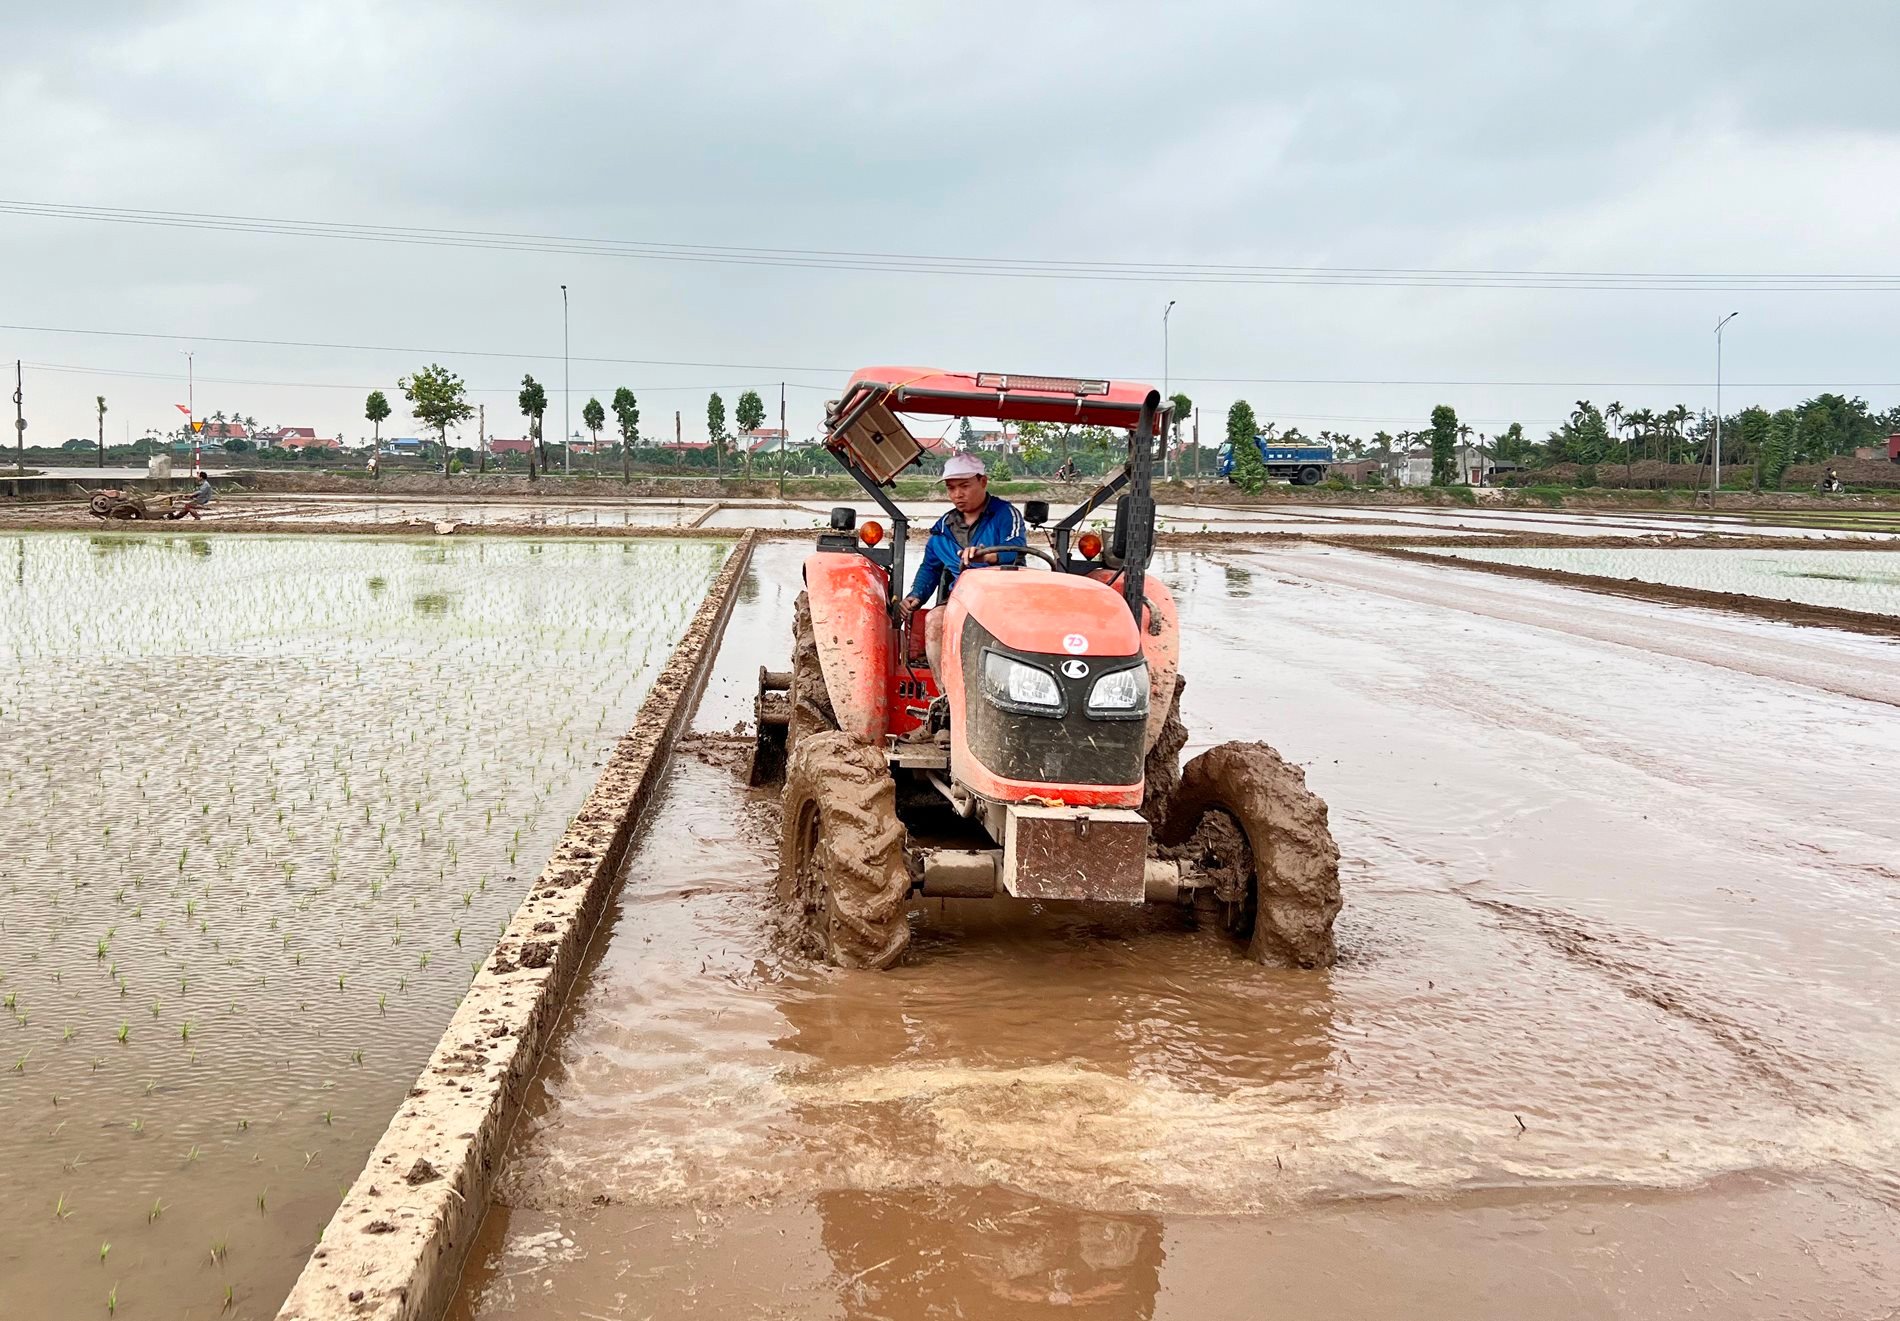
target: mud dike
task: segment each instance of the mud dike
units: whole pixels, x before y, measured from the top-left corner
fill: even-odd
[[[478,974],[424,1070],[331,1220],[281,1310],[284,1321],[434,1318],[442,1312],[454,1288],[469,1242],[482,1220],[507,1135],[556,1025],[641,815],[664,776],[667,760],[704,684],[753,550],[756,534],[748,532],[731,551],[688,629],[502,938]]]

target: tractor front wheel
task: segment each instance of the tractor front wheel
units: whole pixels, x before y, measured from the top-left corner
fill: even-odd
[[[783,796],[779,894],[825,958],[841,966],[885,970],[900,959],[910,939],[906,905],[911,882],[905,859],[906,831],[896,812],[895,785],[882,754],[838,731],[811,732],[800,738],[788,762]]]
[[[1330,832],[1326,805],[1305,784],[1303,773],[1264,743],[1232,742],[1215,747],[1187,762],[1158,835],[1168,855],[1196,868],[1209,879],[1226,928],[1245,945],[1249,957],[1258,962],[1290,962],[1306,968],[1331,966],[1337,958],[1333,927],[1341,903],[1337,846]]]

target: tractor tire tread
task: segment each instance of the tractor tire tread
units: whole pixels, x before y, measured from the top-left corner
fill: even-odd
[[[906,905],[912,881],[906,859],[906,831],[896,812],[895,783],[880,751],[860,744],[842,731],[819,731],[802,740],[788,762],[784,800],[786,828],[781,850],[781,891],[803,906],[805,897],[797,895],[795,823],[805,802],[816,803],[820,828],[813,856],[825,888],[825,902],[813,916],[820,925],[819,942],[829,960],[847,967],[885,969],[900,960],[911,938]]]
[[[1158,834],[1165,845],[1187,840],[1208,810],[1223,809],[1241,826],[1253,855],[1256,910],[1248,945],[1248,956],[1260,962],[1288,961],[1307,968],[1332,966],[1338,957],[1333,925],[1341,904],[1337,845],[1331,833],[1326,803],[1307,787],[1303,772],[1263,742],[1231,742],[1214,747],[1187,762]]]

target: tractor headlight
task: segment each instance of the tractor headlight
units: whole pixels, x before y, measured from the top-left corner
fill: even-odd
[[[1004,709],[1042,715],[1061,715],[1064,705],[1062,693],[1052,673],[993,651],[985,651],[982,690],[989,701]]]
[[[1104,675],[1095,681],[1089,695],[1087,708],[1089,715],[1111,717],[1145,717],[1148,711],[1149,671],[1145,663]]]

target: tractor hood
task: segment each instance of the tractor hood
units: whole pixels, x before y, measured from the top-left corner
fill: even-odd
[[[971,568],[959,575],[953,596],[1000,644],[1021,652],[1046,655],[1126,657],[1141,653],[1141,639],[1127,605],[1117,591],[1094,578],[1032,569]]]

